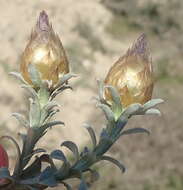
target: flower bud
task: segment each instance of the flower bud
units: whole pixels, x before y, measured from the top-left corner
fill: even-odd
[[[33,85],[29,71],[29,64],[31,64],[35,66],[35,67],[38,71],[40,75],[41,80],[44,81],[44,80],[48,82],[49,86],[53,87],[54,86],[58,83],[59,77],[69,72],[69,64],[66,56],[65,51],[60,40],[58,36],[53,30],[51,25],[49,22],[48,16],[45,11],[42,11],[39,16],[39,18],[35,27],[31,35],[29,42],[26,47],[23,53],[21,60],[20,70],[25,81],[26,81],[30,84]]]
[[[126,107],[127,106],[134,103],[138,103],[143,104],[149,100],[151,99],[153,88],[153,74],[150,55],[149,56],[149,51],[145,35],[143,33],[136,41],[131,48],[129,48],[125,55],[119,58],[119,59],[110,69],[105,80],[105,84],[114,86],[118,91],[120,96],[122,105]],[[105,93],[105,97],[108,102],[112,101],[111,98],[110,92],[106,89]]]

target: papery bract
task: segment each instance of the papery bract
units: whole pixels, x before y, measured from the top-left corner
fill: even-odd
[[[149,54],[149,51],[146,39],[144,34],[142,34],[133,45],[126,53],[124,56],[120,57],[120,59],[113,65],[109,71],[105,80],[105,84],[114,86],[118,91],[120,95],[121,99],[121,102],[125,107],[131,104],[135,103],[139,103],[143,104],[149,100],[151,99],[153,88],[153,75],[151,61]],[[105,94],[106,100],[111,101],[111,96],[108,90],[106,88]]]
[[[65,51],[60,40],[58,36],[53,30],[51,25],[49,22],[48,16],[44,10],[40,14],[39,18],[35,27],[31,35],[30,40],[26,47],[21,59],[21,64],[20,69],[25,81],[26,81],[30,84],[33,85],[29,71],[29,64],[30,64],[34,65],[39,72],[41,79],[41,80],[46,80],[49,87],[53,87],[58,83],[59,77],[69,72],[69,64],[66,55]]]

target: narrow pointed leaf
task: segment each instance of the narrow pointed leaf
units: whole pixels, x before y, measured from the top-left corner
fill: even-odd
[[[143,108],[141,104],[137,103],[133,104],[131,104],[131,105],[127,107],[123,113],[124,116],[129,117],[133,115],[135,115],[141,112],[142,112]]]
[[[29,85],[21,85],[21,87],[28,90],[29,92],[34,98],[38,98],[36,91]]]
[[[64,141],[61,145],[61,146],[65,146],[66,147],[75,155],[77,161],[78,159],[79,161],[79,152],[78,148],[75,143],[74,143],[71,141]]]
[[[42,82],[39,72],[33,64],[29,64],[28,69],[28,71],[31,77],[30,77],[33,84],[36,86],[40,87],[42,84]]]
[[[131,128],[133,129],[128,129],[124,131],[120,134],[121,136],[124,135],[134,134],[141,133],[145,133],[149,135],[150,133],[147,129],[141,128]]]
[[[77,75],[70,73],[66,74],[60,79],[59,85],[58,83],[59,86],[62,85],[69,80],[74,77],[77,77]]]
[[[104,87],[108,88],[112,97],[112,99],[115,104],[115,105],[119,107],[119,109],[122,107],[119,93],[118,93],[117,89],[112,86],[107,85],[107,86]]]
[[[16,118],[20,123],[20,125],[21,123],[24,127],[29,128],[29,123],[28,122],[24,117],[24,116],[18,113],[13,113],[12,116]]]
[[[28,83],[26,82],[21,74],[17,72],[10,72],[9,74],[15,77],[23,83],[26,84]]]
[[[59,105],[56,101],[53,101],[49,102],[45,105],[43,109],[50,110],[51,110],[56,107],[59,107]]]
[[[52,127],[56,125],[63,125],[65,124],[61,121],[55,121],[47,123],[44,125],[40,127],[44,130],[46,130],[48,128]]]
[[[99,104],[98,107],[100,107],[103,111],[107,120],[112,124],[110,125],[114,125],[115,123],[115,119],[114,115],[112,111],[107,105],[103,104]]]
[[[154,99],[150,100],[143,105],[144,110],[150,109],[151,108],[155,106],[164,102],[164,100],[160,99]]]
[[[102,81],[98,80],[97,81],[99,89],[99,98],[100,100],[104,100],[104,96],[103,98],[104,94],[104,83]]]
[[[161,112],[157,109],[151,108],[152,109],[148,109],[145,113],[145,114],[149,115],[147,114],[152,114],[161,116]]]
[[[100,160],[105,160],[110,162],[114,164],[119,167],[122,172],[124,173],[126,169],[124,165],[122,164],[117,160],[111,157],[107,156],[101,156]]]
[[[97,143],[97,141],[95,133],[93,129],[90,125],[86,124],[84,124],[84,126],[87,130],[92,140],[93,146],[93,148],[95,148]]]

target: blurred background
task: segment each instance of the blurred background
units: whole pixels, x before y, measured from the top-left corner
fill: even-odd
[[[155,98],[161,98],[165,100],[164,104],[159,106],[162,113],[162,117],[152,116],[140,117],[142,116],[132,118],[126,127],[143,127],[148,129],[152,132],[150,136],[142,135],[134,135],[123,137],[114,145],[109,153],[122,162],[127,168],[126,174],[121,174],[118,168],[107,163],[100,163],[95,166],[101,175],[100,180],[95,183],[91,189],[102,190],[183,190],[183,184],[183,81],[183,36],[182,38],[183,26],[182,22],[183,14],[183,1],[179,0],[58,0],[0,0],[0,111],[0,135],[10,135],[15,137],[20,142],[17,133],[24,130],[15,119],[11,117],[11,112],[27,113],[28,97],[24,90],[20,88],[19,83],[7,74],[11,71],[18,71],[21,52],[23,51],[29,38],[31,31],[41,10],[47,11],[54,29],[59,35],[66,50],[72,72],[78,74],[79,77],[71,81],[75,91],[68,91],[59,96],[58,100],[61,105],[61,110],[56,117],[65,122],[66,127],[56,127],[50,131],[41,141],[38,146],[45,147],[50,151],[54,148],[58,148],[63,140],[72,140],[77,143],[80,147],[89,142],[88,134],[82,126],[86,122],[92,125],[98,134],[105,123],[104,118],[100,110],[95,107],[95,103],[90,99],[97,94],[96,79],[104,79],[110,67],[119,57],[123,55],[141,33],[145,32],[150,46],[155,76],[155,86],[153,96]],[[16,151],[11,143],[3,141],[9,152],[11,159],[10,167],[12,167],[16,158]],[[79,183],[75,180],[74,185]]]

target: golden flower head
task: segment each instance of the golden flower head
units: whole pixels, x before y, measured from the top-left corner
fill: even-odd
[[[20,70],[24,79],[30,84],[33,85],[29,71],[29,65],[32,64],[36,68],[40,75],[41,80],[44,81],[44,80],[48,82],[49,86],[53,87],[53,86],[57,84],[59,79],[59,76],[65,74],[69,72],[69,64],[66,56],[65,51],[60,40],[58,36],[53,30],[51,25],[49,22],[48,16],[45,11],[42,11],[39,16],[38,20],[34,29],[31,35],[29,42],[26,47],[23,53],[21,60]]]
[[[136,41],[131,48],[129,48],[125,55],[119,58],[119,60],[113,65],[109,71],[105,80],[105,84],[114,86],[118,91],[120,96],[122,105],[126,107],[127,106],[134,103],[138,103],[143,104],[149,100],[151,99],[153,88],[153,74],[151,60],[149,53],[149,51],[146,39],[145,34],[142,34]],[[111,97],[110,92],[106,89],[105,93],[105,97],[107,101],[111,101]]]

